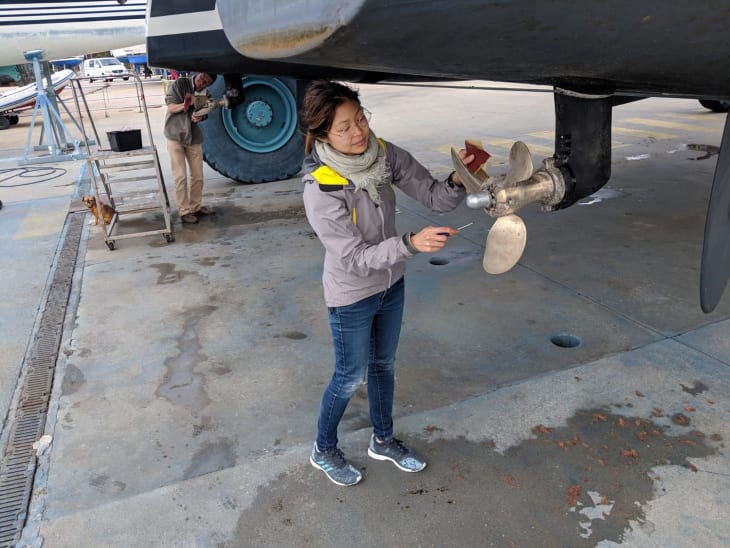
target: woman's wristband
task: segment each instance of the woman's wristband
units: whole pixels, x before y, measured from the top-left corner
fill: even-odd
[[[457,172],[453,171],[449,174],[449,175],[446,180],[447,183],[450,188],[454,188],[462,185],[457,185],[453,180],[453,175]]]
[[[408,251],[413,254],[417,254],[420,252],[413,245],[411,241],[411,239],[415,234],[412,232],[408,232],[403,235],[402,239]]]

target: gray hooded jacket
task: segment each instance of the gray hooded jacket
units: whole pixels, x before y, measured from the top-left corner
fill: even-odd
[[[328,307],[349,305],[389,288],[404,275],[406,260],[415,254],[407,248],[402,236],[396,233],[395,212],[396,200],[393,185],[431,210],[437,212],[451,211],[466,197],[464,189],[444,181],[436,181],[426,169],[406,151],[386,141],[378,140],[385,149],[391,184],[384,184],[380,190],[380,206],[376,206],[365,190],[356,190],[352,183],[321,162],[315,151],[305,158],[303,168],[305,173],[303,199],[308,220],[325,249],[323,280],[325,302]]]
[[[201,144],[203,141],[203,133],[196,123],[192,122],[192,117],[194,109],[191,107],[186,112],[172,113],[166,113],[164,124],[164,136],[168,139],[179,142],[185,145],[190,145]],[[172,82],[168,88],[167,94],[165,100],[166,105],[183,103],[187,93],[195,95],[195,87],[193,81],[195,75],[181,78]],[[204,93],[210,97],[210,92],[206,89]]]

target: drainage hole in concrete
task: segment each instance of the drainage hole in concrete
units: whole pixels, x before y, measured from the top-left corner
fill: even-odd
[[[580,346],[582,342],[578,337],[568,333],[558,333],[551,336],[550,341],[556,346],[563,348],[574,348]]]
[[[448,258],[442,257],[434,257],[430,259],[429,258],[429,263],[435,266],[443,266],[449,264],[450,260]]]

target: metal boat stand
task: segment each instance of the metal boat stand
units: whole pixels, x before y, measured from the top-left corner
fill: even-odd
[[[24,52],[26,59],[32,63],[36,82],[36,98],[28,134],[24,155],[21,164],[32,164],[82,159],[87,153],[80,151],[80,146],[88,146],[88,140],[81,142],[74,138],[62,120],[57,106],[61,104],[72,122],[81,130],[80,126],[61,98],[56,95],[53,85],[48,62],[42,60],[43,54],[42,49]],[[48,156],[31,156],[31,141],[36,122],[37,115],[40,110],[42,123],[39,144],[33,147],[34,151],[48,151]]]

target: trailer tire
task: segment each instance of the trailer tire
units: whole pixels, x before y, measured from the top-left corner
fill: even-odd
[[[206,121],[199,123],[204,135],[203,150],[205,161],[216,171],[229,178],[246,183],[259,183],[284,179],[294,176],[300,171],[304,154],[304,138],[298,123],[298,112],[307,82],[289,78],[255,77],[244,77],[242,81],[244,92],[244,102],[233,109],[219,108],[212,110]],[[219,76],[209,89],[212,95],[217,98],[222,96],[225,90],[223,78]]]

